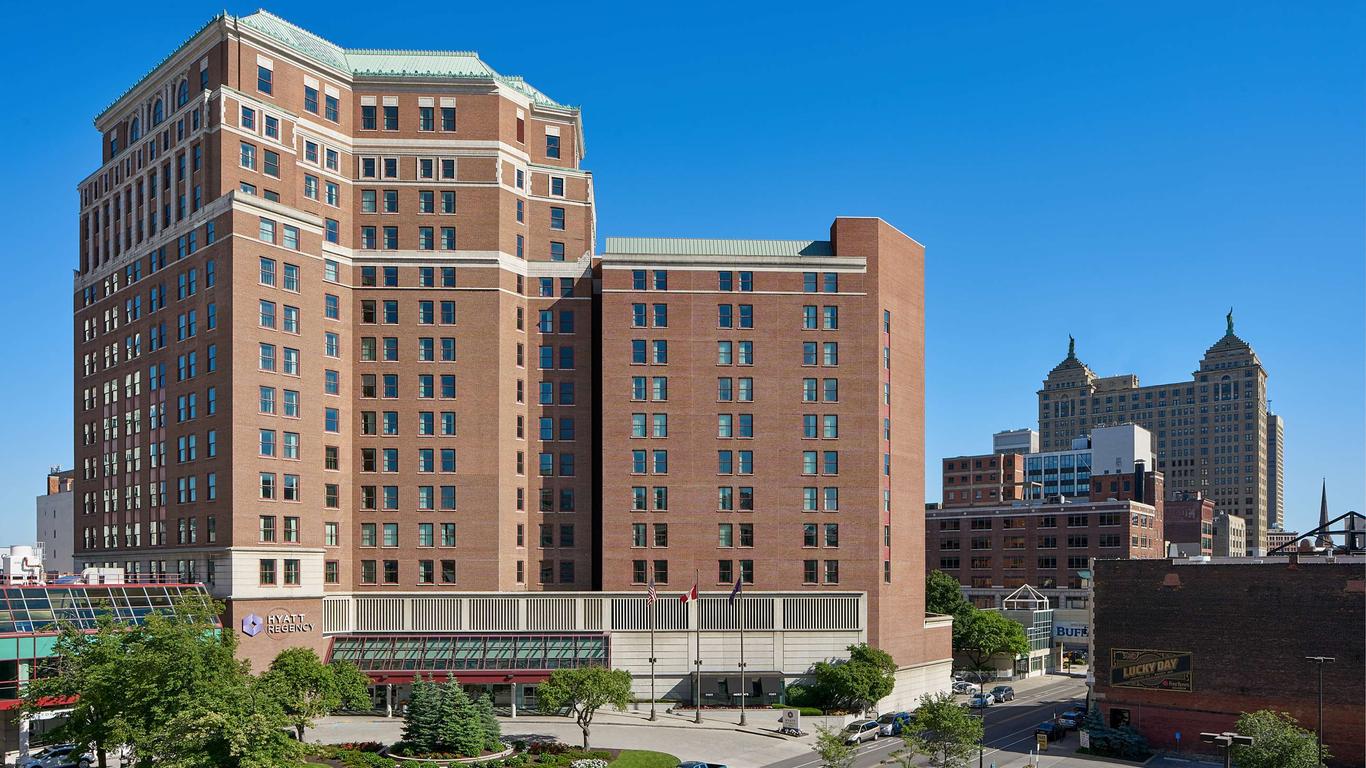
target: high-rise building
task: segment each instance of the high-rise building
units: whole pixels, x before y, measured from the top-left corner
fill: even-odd
[[[201,580],[229,606],[224,625],[243,631],[242,653],[260,664],[284,646],[303,644],[377,659],[376,680],[403,679],[406,642],[448,660],[451,633],[472,633],[482,675],[501,674],[510,646],[486,632],[555,631],[567,658],[635,660],[649,574],[660,592],[686,589],[729,590],[738,578],[757,619],[770,629],[818,630],[846,645],[864,638],[894,654],[909,698],[948,685],[949,632],[942,619],[923,617],[923,247],[877,219],[837,218],[827,242],[644,241],[595,259],[594,179],[584,168],[581,114],[467,52],[347,50],[264,11],[213,19],[96,118],[103,146],[101,166],[80,184],[80,261],[75,288],[77,562],[123,568],[131,579]],[[731,621],[711,598],[662,618],[661,630],[700,626],[707,642],[730,643]],[[808,666],[776,638],[764,668],[790,677]],[[681,643],[662,660],[684,686],[689,655]],[[538,659],[559,653],[540,636],[526,650]],[[521,592],[562,592],[531,602]]]
[[[1285,522],[1284,513],[1284,464],[1285,460],[1284,431],[1285,427],[1284,418],[1268,411],[1267,416],[1267,475],[1268,525],[1270,530],[1284,529]]]
[[[1050,371],[1038,393],[1040,437],[1043,451],[1067,449],[1076,436],[1088,434],[1098,427],[1134,423],[1154,433],[1157,469],[1165,474],[1167,490],[1173,493],[1200,491],[1220,509],[1243,517],[1247,522],[1247,554],[1266,553],[1266,533],[1274,519],[1268,474],[1268,447],[1273,441],[1269,435],[1266,382],[1268,376],[1253,348],[1235,334],[1230,311],[1224,336],[1208,349],[1189,382],[1141,386],[1136,375],[1099,377],[1076,356],[1074,343],[1070,343],[1067,357]]]
[[[594,238],[592,177],[585,169],[579,110],[554,101],[519,78],[500,75],[471,52],[348,51],[264,11],[212,20],[95,119],[104,137],[101,166],[80,184],[80,262],[75,286],[78,560],[208,581],[236,616],[267,607],[313,613],[326,593],[402,589],[527,590],[591,587],[593,344],[591,260]]]

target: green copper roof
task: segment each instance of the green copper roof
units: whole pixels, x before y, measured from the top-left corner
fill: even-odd
[[[481,60],[476,52],[372,49],[346,49],[264,10],[237,19],[238,23],[275,40],[314,60],[357,77],[390,77],[492,79],[518,91],[538,104],[555,107],[564,107],[525,82],[521,77],[502,76]]]
[[[232,17],[225,13],[214,16],[136,83],[96,116],[97,121],[125,96],[152,75],[156,70],[213,24],[224,19],[238,24],[271,39],[316,62],[354,77],[479,79],[495,81],[519,92],[538,105],[564,109],[574,108],[555,101],[517,76],[501,75],[480,59],[476,52],[366,49],[346,49],[262,9],[246,16]]]
[[[682,256],[829,257],[835,256],[831,241],[794,240],[756,240],[722,239],[624,237],[607,237],[603,255],[659,255]]]

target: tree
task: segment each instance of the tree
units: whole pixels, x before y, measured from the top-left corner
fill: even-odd
[[[214,711],[211,704],[219,692],[248,683],[247,665],[234,659],[236,643],[233,633],[223,631],[217,620],[224,607],[202,594],[187,594],[178,599],[170,611],[149,613],[140,624],[121,622],[102,612],[92,633],[69,625],[63,628],[51,664],[25,686],[24,697],[26,711],[38,711],[54,700],[75,699],[72,715],[62,726],[57,737],[94,745],[101,768],[107,765],[107,750],[123,744],[130,748],[133,761],[144,766],[164,754],[170,754],[181,737],[166,725],[175,717]]]
[[[1029,642],[1022,626],[995,611],[982,611],[974,608],[954,620],[954,648],[968,657],[975,667],[981,668],[990,657],[999,653],[1009,653],[1012,658],[1028,654],[1030,649]]]
[[[1320,764],[1318,760],[1316,734],[1300,727],[1296,719],[1287,713],[1268,710],[1261,710],[1242,714],[1237,722],[1235,732],[1253,737],[1254,743],[1249,746],[1233,746],[1233,761],[1241,768],[1317,768]],[[1329,757],[1325,748],[1324,758]]]
[[[492,701],[488,695],[484,693],[475,703],[483,728],[485,740],[485,750],[494,751],[502,748],[501,735],[501,726],[494,712]]]
[[[847,661],[835,662],[818,662],[813,669],[816,696],[825,706],[842,708],[860,712],[890,694],[895,685],[896,663],[888,653],[864,643],[849,646],[850,657]]]
[[[1090,754],[1129,760],[1144,760],[1152,754],[1145,738],[1133,728],[1127,725],[1112,727],[1107,724],[1102,716],[1098,707],[1092,707],[1082,722],[1081,729],[1087,732],[1090,738]]]
[[[584,749],[589,748],[590,728],[592,720],[597,710],[604,706],[610,705],[623,711],[631,700],[631,674],[624,670],[613,670],[598,666],[559,669],[552,672],[548,680],[539,687],[537,692],[541,706],[551,710],[569,708],[575,713],[576,721],[582,732]]]
[[[370,689],[371,681],[352,661],[338,659],[329,663],[340,702],[333,710],[368,710],[372,708]]]
[[[303,745],[289,736],[285,728],[293,721],[280,705],[268,683],[245,675],[224,689],[217,691],[211,696],[194,701],[188,709],[175,716],[165,725],[163,745],[157,755],[156,765],[171,768],[270,768],[301,765]]]
[[[914,753],[930,756],[930,766],[942,768],[967,768],[971,757],[978,751],[984,732],[982,721],[956,702],[951,694],[924,694],[909,726],[903,729],[903,739]]]
[[[853,768],[857,748],[846,743],[843,733],[823,726],[817,726],[817,737],[811,748],[819,755],[822,765],[826,768]]]
[[[486,742],[482,717],[458,681],[451,677],[438,687],[439,707],[439,745],[443,751],[452,751],[467,757],[474,757],[482,754]]]
[[[402,755],[418,757],[439,753],[457,753],[466,757],[476,757],[499,748],[501,731],[494,716],[491,703],[484,708],[484,699],[479,703],[471,701],[460,682],[451,676],[441,685],[418,676],[414,681],[407,709],[404,715]]]
[[[974,608],[963,596],[960,582],[955,577],[938,570],[933,570],[926,576],[926,612],[947,615],[956,617]]]
[[[440,693],[435,683],[418,675],[414,678],[407,707],[404,713],[404,723],[402,731],[403,743],[413,751],[419,753],[434,752],[440,741],[441,713]]]
[[[261,678],[265,691],[273,697],[290,720],[298,740],[302,741],[306,729],[316,717],[323,716],[339,708],[361,708],[369,701],[364,675],[349,662],[335,662],[330,665],[323,663],[312,649],[296,647],[281,651]]]
[[[100,768],[107,768],[107,752],[123,743],[129,734],[125,715],[126,699],[121,668],[125,653],[125,636],[128,628],[105,612],[98,617],[96,630],[89,634],[72,625],[64,626],[46,665],[50,665],[45,674],[28,682],[23,695],[24,714],[33,714],[55,703],[76,698],[67,717],[52,733],[54,738],[93,746]]]

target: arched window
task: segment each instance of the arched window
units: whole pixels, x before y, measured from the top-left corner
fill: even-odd
[[[187,81],[182,80],[179,85],[176,98],[176,103],[177,109],[187,103],[189,97]]]
[[[141,138],[140,120],[136,116],[131,119],[129,133],[129,140],[130,144]]]
[[[1231,399],[1233,394],[1233,387],[1230,376],[1226,375],[1220,378],[1219,393],[1219,399],[1226,400]]]
[[[160,124],[164,118],[164,106],[162,100],[158,98],[154,103],[152,115],[152,124],[155,126]]]

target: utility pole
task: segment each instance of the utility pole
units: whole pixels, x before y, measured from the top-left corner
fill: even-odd
[[[1316,662],[1318,669],[1318,713],[1317,738],[1317,751],[1318,755],[1317,762],[1320,767],[1323,763],[1323,668],[1325,662],[1334,662],[1336,657],[1312,656],[1305,659]]]

